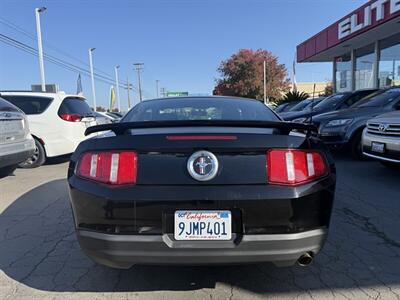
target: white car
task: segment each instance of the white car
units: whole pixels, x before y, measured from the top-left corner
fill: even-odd
[[[69,95],[62,92],[55,93],[37,92],[8,91],[6,92],[0,92],[1,97],[12,103],[23,111],[27,116],[31,132],[35,142],[36,148],[35,152],[30,158],[20,165],[22,168],[32,168],[40,166],[45,162],[47,158],[59,156],[74,152],[79,143],[88,137],[83,136],[85,129],[96,124],[95,115],[83,97],[75,95]]]
[[[0,97],[0,178],[9,175],[15,170],[19,163],[24,161],[33,154],[35,147],[34,141],[30,133],[27,119],[25,114],[16,107]]]

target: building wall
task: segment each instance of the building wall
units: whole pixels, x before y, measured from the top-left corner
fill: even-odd
[[[313,94],[314,84],[316,85],[315,91],[315,95],[316,97],[324,93],[327,86],[331,84],[330,82],[298,82],[297,85],[297,91],[307,93],[312,97]]]

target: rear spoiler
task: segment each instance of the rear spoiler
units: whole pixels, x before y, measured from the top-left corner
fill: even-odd
[[[86,136],[92,133],[111,130],[117,135],[123,135],[128,130],[132,129],[155,128],[178,127],[241,127],[264,128],[271,128],[278,129],[287,134],[294,130],[307,132],[308,135],[313,132],[317,132],[317,128],[313,125],[309,124],[280,121],[260,121],[220,120],[187,120],[183,121],[155,121],[133,122],[126,122],[105,124],[88,127],[85,132]]]

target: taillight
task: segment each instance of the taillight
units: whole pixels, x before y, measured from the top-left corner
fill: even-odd
[[[80,114],[69,114],[65,113],[67,114],[62,114],[60,115],[61,119],[62,119],[66,121],[72,122],[76,122],[81,121],[82,117]]]
[[[321,153],[311,150],[285,149],[272,149],[267,152],[267,171],[268,181],[270,184],[287,185],[298,185],[312,181],[322,177],[328,174],[328,167],[324,158]]]
[[[132,151],[101,151],[97,152],[87,152],[82,155],[77,165],[76,172],[77,176],[99,182],[112,185],[135,184],[137,176],[137,153]]]

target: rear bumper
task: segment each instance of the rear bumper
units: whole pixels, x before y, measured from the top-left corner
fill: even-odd
[[[6,154],[4,154],[0,153],[0,168],[4,167],[18,164],[24,161],[30,157],[33,154],[34,150],[34,143],[33,139],[29,139],[23,142],[17,144],[19,145],[15,145],[14,151],[5,151]]]
[[[122,235],[108,234],[83,230],[77,230],[78,240],[83,251],[95,261],[101,264],[117,268],[128,268],[135,264],[163,264],[194,265],[231,264],[265,262],[272,262],[278,266],[286,266],[293,265],[305,252],[319,253],[327,237],[327,227],[313,230],[290,234],[237,235],[234,236],[232,241],[177,241],[173,239],[173,235],[168,234],[158,235]]]

